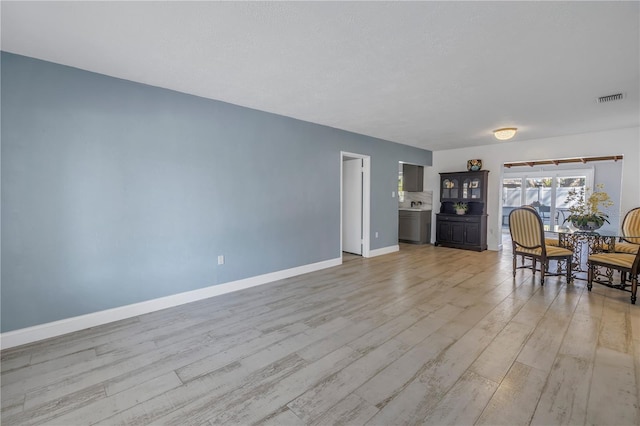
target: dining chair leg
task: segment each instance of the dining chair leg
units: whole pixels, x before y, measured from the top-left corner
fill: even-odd
[[[631,303],[635,305],[636,299],[636,295],[638,280],[638,276],[637,274],[631,277]]]
[[[544,286],[544,279],[546,272],[546,263],[545,261],[541,261],[540,263],[541,273],[541,281],[540,279],[541,286]]]
[[[566,273],[567,284],[568,284],[573,281],[572,272],[571,261],[571,257],[570,257],[566,259],[566,265],[567,263],[566,270],[567,270]]]
[[[591,291],[592,289],[592,284],[594,271],[594,267],[596,267],[592,264],[589,264],[588,266],[588,270],[587,285],[588,291]]]
[[[532,258],[532,263],[533,273],[535,276],[537,265],[537,260],[534,256],[534,258]]]
[[[513,275],[514,279],[516,275],[517,257],[514,253],[513,258]]]

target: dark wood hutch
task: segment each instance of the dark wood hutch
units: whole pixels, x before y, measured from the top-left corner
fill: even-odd
[[[441,204],[440,211],[436,216],[436,246],[441,246],[482,251],[487,249],[487,204],[488,170],[459,172],[440,173],[440,200]],[[467,204],[468,208],[464,215],[457,215],[454,206],[458,202]]]

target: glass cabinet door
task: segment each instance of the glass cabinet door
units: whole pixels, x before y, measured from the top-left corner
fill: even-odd
[[[465,178],[462,189],[462,198],[472,200],[479,200],[483,198],[482,190],[481,179],[476,177],[477,178]]]
[[[459,197],[459,186],[458,179],[454,178],[446,178],[442,180],[442,186],[441,190],[442,195],[442,199],[455,199]]]
[[[472,178],[469,185],[469,190],[470,198],[473,199],[483,199],[481,180],[480,178]]]

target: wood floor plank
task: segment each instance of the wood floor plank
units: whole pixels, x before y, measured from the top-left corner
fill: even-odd
[[[162,366],[168,362],[185,363],[200,359],[208,353],[217,353],[221,349],[216,344],[221,342],[205,342],[198,347],[192,348],[163,348],[121,360],[114,360],[109,357],[99,357],[89,365],[79,364],[84,368],[77,368],[70,374],[66,371],[57,371],[56,381],[50,380],[39,387],[28,392],[25,401],[25,408],[33,407],[53,401],[57,398],[62,398],[67,394],[77,392],[87,387],[100,383],[112,394],[141,382],[146,381],[158,374],[164,374],[167,370],[162,370]],[[84,373],[91,370],[91,374]]]
[[[362,356],[361,354],[346,346],[339,349],[312,363],[306,365],[292,374],[276,383],[263,387],[257,392],[250,394],[241,388],[228,393],[217,399],[216,406],[207,410],[210,422],[216,424],[250,424],[259,423],[272,416],[273,407],[284,407],[288,403],[308,390],[308,389],[336,373]]]
[[[30,362],[33,364],[39,363],[85,350],[93,348],[100,342],[104,342],[111,341],[116,336],[126,336],[131,333],[131,329],[139,323],[138,317],[128,319],[119,321],[90,329],[79,331],[30,345],[26,348],[20,347],[15,350],[28,350],[29,346],[38,350],[31,350],[32,357]]]
[[[638,405],[636,376],[634,370],[634,361],[631,355],[600,346],[596,352],[595,362],[589,396],[586,418],[588,424],[640,425],[640,409]]]
[[[429,412],[436,404],[439,400],[427,396],[429,392],[427,385],[418,380],[413,380],[400,392],[381,408],[379,412],[366,423],[371,426],[378,425],[413,425],[421,423]]]
[[[70,412],[81,409],[87,405],[105,398],[106,393],[102,384],[86,387],[76,392],[70,393],[55,399],[48,400],[41,404],[29,407],[25,404],[25,409],[17,414],[8,417],[3,416],[2,421],[2,425],[46,425],[51,423],[51,419]]]
[[[161,353],[166,356],[156,358],[155,362],[139,366],[127,371],[122,371],[103,382],[108,395],[112,395],[135,386],[140,383],[148,381],[157,376],[176,371],[189,365],[207,359],[223,352],[232,351],[237,347],[247,342],[254,343],[262,334],[255,330],[248,330],[234,335],[230,335],[220,339],[205,339],[201,338],[197,341],[165,348]],[[234,356],[229,363],[237,360]]]
[[[72,411],[68,411],[61,415],[50,418],[39,418],[37,423],[44,422],[51,424],[66,425],[79,425],[100,421],[158,395],[162,394],[171,389],[181,386],[182,384],[173,371],[172,373],[162,375],[117,394],[94,400],[87,404]]]
[[[181,367],[177,368],[176,372],[183,382],[187,382],[201,376],[206,375],[236,361],[261,350],[279,341],[301,333],[309,328],[303,324],[296,324],[298,325],[289,326],[274,332],[259,335],[240,344],[232,347],[221,352],[216,351],[208,356],[200,358]]]
[[[509,320],[504,315],[504,309],[496,309],[488,314],[474,327],[440,353],[436,358],[428,361],[418,376],[391,399],[369,423],[373,424],[413,424],[421,422],[442,398],[502,329]],[[510,305],[511,301],[505,303]]]
[[[634,366],[636,378],[636,387],[637,407],[640,407],[640,340],[635,340],[634,338],[633,342],[634,348]]]
[[[262,420],[258,423],[262,426],[304,426],[305,424],[302,420],[295,415],[292,411],[285,407],[285,408]],[[215,425],[216,423],[211,422],[210,425]]]
[[[423,341],[429,336],[444,326],[447,322],[452,320],[456,314],[462,311],[462,309],[457,310],[452,305],[448,305],[444,308],[436,311],[418,321],[394,337],[398,340],[411,346],[415,345]]]
[[[47,361],[35,364],[30,364],[18,369],[14,369],[1,375],[2,384],[6,386],[25,381],[32,380],[40,383],[44,380],[43,376],[50,372],[70,367],[75,367],[77,364],[96,359],[96,353],[94,349],[89,349],[74,353]],[[26,389],[30,386],[23,383],[22,386]]]
[[[424,312],[417,309],[413,309],[405,314],[397,317],[383,324],[371,331],[354,340],[348,344],[351,348],[365,354],[376,348],[387,341],[404,331],[425,316]]]
[[[629,316],[630,321],[631,333],[633,340],[640,341],[640,310],[636,309],[630,309]]]
[[[333,406],[356,389],[369,377],[375,375],[395,359],[405,353],[410,347],[395,340],[391,339],[377,348],[372,350],[362,357],[342,370],[316,385],[286,405],[305,422],[312,422],[317,419]]]
[[[631,344],[632,336],[631,323],[629,313],[629,304],[607,298],[604,305],[604,310],[607,314],[603,316],[601,323],[601,329],[599,337],[599,346],[611,349],[615,351],[629,354],[633,352]]]
[[[237,362],[186,383],[182,386],[168,391],[156,397],[141,403],[97,423],[104,426],[118,424],[124,425],[161,424],[203,424],[208,422],[207,416],[203,416],[207,407],[214,405],[216,400],[226,393],[239,388],[253,389],[270,383],[274,383],[296,371],[306,365],[305,361],[295,355],[291,356],[257,370],[252,370],[243,366],[241,362]]]
[[[587,360],[593,360],[595,355],[595,351],[598,344],[600,329],[601,331],[601,319],[594,317],[575,313],[566,332],[561,346],[559,350],[560,354],[571,356]]]
[[[596,350],[600,328],[600,318],[588,315],[575,313],[570,323],[540,399],[533,418],[532,423],[537,425],[558,424],[585,424],[591,379],[593,374],[594,358]]]
[[[586,359],[563,354],[560,354],[556,359],[546,383],[532,420],[530,424],[543,426],[548,425],[562,425],[585,424],[589,396],[588,392],[593,372],[593,363]]]
[[[466,372],[454,386],[433,408],[427,415],[423,422],[426,425],[462,425],[473,424],[480,415],[498,387],[498,383],[489,380],[472,372]]]
[[[3,419],[13,416],[23,411],[24,405],[25,395],[21,394],[9,396],[2,394],[0,396],[2,404],[1,405],[1,410],[0,412]]]
[[[311,362],[315,361],[344,346],[356,339],[369,332],[375,328],[375,324],[364,321],[360,321],[346,326],[340,330],[332,334],[318,340],[297,351],[297,354],[307,361]]]
[[[517,357],[527,339],[533,330],[533,326],[518,323],[514,321],[507,324],[494,340],[471,365],[470,369],[480,375],[496,383],[500,383]]]
[[[567,328],[570,322],[570,317],[555,315],[547,315],[540,321],[517,357],[517,361],[540,370],[549,371],[557,354]]]
[[[543,388],[547,374],[545,371],[539,370],[518,362],[515,362],[505,378],[500,385],[475,424],[480,425],[502,425],[509,426],[530,424],[540,394]]]
[[[208,392],[197,398],[193,398],[183,407],[179,411],[171,413],[159,419],[157,424],[174,425],[180,425],[184,423],[184,418],[188,418],[194,424],[201,424],[213,421],[216,416],[220,414],[221,407],[226,403],[231,407],[235,406],[232,401],[237,401],[235,396],[237,392],[244,393],[249,398],[252,394],[247,394],[243,387],[249,387],[257,393],[272,386],[309,365],[306,361],[293,354],[270,364],[260,369],[252,369],[241,364],[237,372],[242,386],[230,383],[228,389],[216,395]]]
[[[357,389],[355,393],[361,397],[372,405],[380,407],[385,405],[387,401],[395,397],[404,387],[418,376],[424,369],[428,362],[434,359],[455,341],[449,337],[443,336],[436,333],[429,339],[424,340],[406,353],[390,364]]]
[[[0,372],[5,373],[19,368],[29,366],[31,358],[31,353],[17,353],[10,357],[4,357],[0,361]]]
[[[330,425],[343,426],[356,426],[363,425],[379,411],[375,406],[371,405],[354,394],[350,394],[328,410],[320,417],[310,424],[314,426]]]

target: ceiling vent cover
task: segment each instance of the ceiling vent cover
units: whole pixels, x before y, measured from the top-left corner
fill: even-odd
[[[597,100],[598,103],[603,103],[615,101],[622,100],[624,96],[623,93],[616,93],[618,94],[614,94],[600,97]]]

